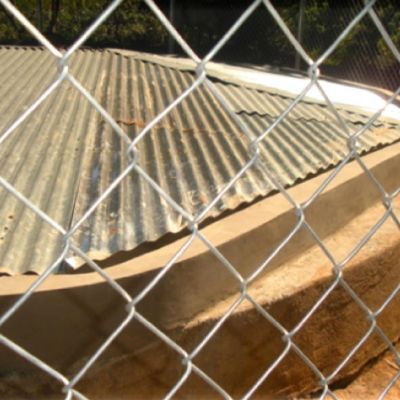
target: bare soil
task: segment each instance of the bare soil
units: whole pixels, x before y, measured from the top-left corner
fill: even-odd
[[[357,378],[346,387],[342,389],[339,389],[334,392],[338,399],[345,400],[372,400],[378,399],[380,395],[384,392],[394,379],[399,377],[400,370],[399,365],[396,364],[394,356],[391,352],[386,352],[385,355],[367,366]],[[395,379],[393,386],[387,392],[385,400],[396,400],[400,399],[400,381]],[[400,346],[397,346],[399,351]]]

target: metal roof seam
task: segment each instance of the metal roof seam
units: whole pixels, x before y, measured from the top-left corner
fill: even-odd
[[[38,206],[68,229],[76,223],[99,197],[130,164],[126,156],[126,146],[112,128],[80,93],[64,84],[0,146],[0,174]],[[200,213],[249,160],[249,141],[238,125],[206,86],[201,85],[166,116],[138,142],[139,167],[185,210],[192,215]],[[334,116],[325,104],[305,99],[261,142],[259,159],[220,200],[206,217],[217,217],[224,211],[273,193],[275,189],[267,178],[271,170],[284,186],[288,187],[337,165],[347,153],[347,140]],[[116,52],[82,49],[73,54],[70,61],[70,71],[119,124],[132,140],[153,119],[194,82],[194,72],[184,63],[175,61],[176,67],[161,56],[143,55],[121,55]],[[107,197],[71,238],[75,244],[94,258],[104,258],[118,251],[131,250],[142,243],[156,240],[169,232],[177,232],[185,227],[184,219],[134,170]],[[32,271],[40,274],[63,248],[61,238],[3,189],[0,193],[0,230],[7,228],[0,236],[0,273],[17,274]],[[0,118],[0,130],[12,122],[24,106],[30,104],[51,79],[55,64],[53,58],[43,48],[0,48],[0,93]],[[257,137],[288,107],[293,98],[275,88],[261,90],[242,85],[218,78],[214,72],[209,76],[218,91],[226,98],[243,125]],[[361,154],[400,140],[400,122],[381,116],[360,139]],[[372,115],[361,109],[337,106],[352,131],[356,132]]]

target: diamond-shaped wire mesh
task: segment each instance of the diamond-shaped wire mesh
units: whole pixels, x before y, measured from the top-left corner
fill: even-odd
[[[153,0],[145,0],[146,4],[187,56],[196,77],[185,83],[183,92],[172,94],[169,102],[161,112],[155,112],[147,122],[121,122],[89,88],[89,84],[77,76],[69,65],[73,57],[92,34],[108,19],[123,1],[113,0],[67,50],[61,52],[19,11],[18,5],[8,0],[0,0],[5,10],[49,52],[57,76],[47,87],[36,92],[35,99],[1,132],[0,147],[11,141],[17,158],[19,142],[14,138],[18,129],[25,126],[61,86],[68,83],[70,92],[86,100],[103,125],[108,127],[124,151],[124,161],[113,159],[120,167],[111,184],[102,188],[93,201],[67,227],[56,218],[43,211],[36,201],[3,176],[0,176],[0,185],[25,211],[31,213],[63,241],[52,260],[13,303],[6,306],[0,317],[0,343],[60,383],[60,394],[68,399],[85,399],[85,385],[79,386],[107,353],[110,346],[131,325],[139,326],[161,346],[165,346],[182,364],[179,374],[174,373],[159,396],[170,398],[185,392],[196,398],[196,387],[208,387],[207,397],[244,398],[256,397],[269,380],[276,396],[290,396],[290,387],[295,388],[294,394],[309,390],[318,398],[338,398],[334,384],[344,376],[354,374],[354,361],[368,341],[374,340],[375,348],[389,349],[395,360],[393,373],[389,381],[385,382],[379,398],[384,398],[400,378],[400,357],[395,345],[397,325],[387,330],[387,320],[381,317],[392,304],[396,305],[400,284],[398,278],[388,292],[383,293],[379,304],[371,305],[346,272],[387,224],[393,222],[397,228],[392,231],[396,235],[400,226],[396,205],[400,186],[387,190],[380,174],[370,167],[360,150],[387,107],[395,102],[400,92],[400,85],[379,110],[354,127],[320,82],[319,69],[363,19],[371,20],[400,66],[400,53],[374,9],[376,1],[366,1],[345,29],[316,61],[310,57],[269,0],[253,1],[222,38],[218,40],[205,57],[199,57]],[[124,306],[125,311],[95,346],[78,357],[84,360],[72,372],[63,372],[52,366],[33,351],[19,344],[18,338],[9,337],[4,327],[41,292],[63,263],[69,263],[78,258],[115,293]],[[205,199],[200,198],[201,209],[191,209],[168,189],[157,173],[152,174],[143,162],[142,153],[147,144],[146,140],[175,112],[192,114],[184,118],[195,118],[200,111],[189,107],[200,88],[204,89],[219,111],[240,132],[246,157],[242,157],[240,166],[232,169],[227,180]],[[267,11],[283,34],[308,67],[308,77],[303,86],[266,129],[251,129],[235,108],[234,100],[210,74],[210,65],[217,54],[233,36],[260,7]],[[113,276],[83,247],[75,242],[76,233],[90,225],[93,217],[111,198],[124,185],[129,185],[132,176],[137,177],[136,184],[157,198],[162,207],[177,216],[188,233],[178,248],[160,269],[147,276],[139,287],[132,288]],[[311,90],[319,92],[327,112],[333,116],[341,140],[347,143],[340,161],[323,176],[308,197],[299,198],[279,175],[279,171],[265,160],[264,146],[266,141],[298,111]],[[203,223],[235,188],[251,173],[260,172],[294,219],[270,249],[261,237],[255,244],[245,240],[237,242],[236,247],[244,254],[256,246],[262,249],[263,259],[251,268],[243,269],[215,240]],[[149,312],[146,301],[154,292],[156,297],[164,290],[168,296],[180,299],[181,291],[194,291],[199,283],[187,280],[183,289],[176,286],[165,287],[166,278],[182,267],[181,258],[196,244],[206,250],[207,258],[192,268],[203,268],[210,276],[210,288],[197,288],[196,297],[212,290],[213,273],[231,282],[229,292],[215,314],[203,326],[204,316],[197,314],[187,326],[202,326],[199,333],[190,338],[166,328],[153,319],[153,313],[163,313],[162,296],[150,303],[161,310]],[[337,256],[326,234],[318,231],[317,220],[326,218],[322,213],[313,218],[312,207],[324,214],[323,208],[317,207],[325,192],[343,172],[350,162],[359,166],[365,182],[383,206],[359,238]],[[287,312],[294,314],[286,319],[273,304],[263,304],[260,295],[268,286],[262,285],[271,270],[271,279],[283,278],[275,267],[296,244],[301,231],[308,239],[307,248],[313,247],[322,263],[325,280],[298,309],[288,307]],[[342,330],[355,330],[351,336],[340,330],[331,339],[340,342],[343,337],[352,337],[334,358],[336,365],[327,364],[321,369],[318,355],[309,350],[308,342],[314,339],[303,335],[308,325],[331,323],[327,313],[338,312],[337,319],[342,320],[350,307],[360,317],[353,324],[339,324]],[[239,342],[248,338],[254,341],[251,366],[258,362],[257,372],[240,371],[243,353]],[[290,369],[291,363],[302,365],[305,387],[299,390]],[[276,372],[282,364],[286,371],[286,381]],[[137,397],[151,396],[151,390],[137,391]],[[133,136],[128,128],[134,124],[139,125],[138,132]],[[268,351],[275,355],[271,358],[258,356]],[[235,338],[226,333],[227,327],[236,333]],[[332,351],[334,345],[326,343],[326,352]],[[286,391],[279,392],[279,378]],[[257,326],[265,326],[265,332],[257,332]],[[218,147],[220,152],[230,152],[229,148]],[[105,151],[105,147],[93,148],[92,151]],[[307,258],[301,267],[307,269]],[[12,278],[1,278],[7,284]],[[153,357],[164,357],[155,351]],[[225,352],[226,359],[217,359]],[[331,305],[338,301],[337,309]],[[7,97],[0,100],[7,104]],[[205,355],[208,348],[213,350]]]

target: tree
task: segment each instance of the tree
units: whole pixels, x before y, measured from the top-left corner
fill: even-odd
[[[214,60],[286,67],[294,67],[295,49],[279,28],[263,4],[257,9],[215,56]],[[140,0],[125,0],[85,43],[89,46],[104,47],[111,46],[153,52],[167,52],[169,34],[149,8]],[[322,65],[322,72],[345,77],[348,72],[353,79],[366,79],[375,74],[378,67],[390,71],[398,70],[398,62],[367,15],[348,35]],[[174,13],[174,25],[200,56],[204,56],[232,25],[253,0],[180,0],[175,2]],[[110,0],[13,0],[21,12],[29,19],[57,45],[68,46],[76,40],[109,4]],[[335,40],[364,4],[361,0],[305,0],[302,44],[313,59],[317,59]],[[35,44],[35,39],[8,13],[0,5],[0,44]],[[396,45],[400,48],[400,10],[396,0],[380,0],[374,7]],[[297,36],[300,0],[274,0],[274,5],[293,34]],[[158,4],[168,17],[170,10],[170,0],[157,0]],[[179,46],[174,46],[174,50],[183,54]],[[359,71],[354,73],[357,63]],[[396,84],[395,78],[392,85]]]
[[[42,0],[36,0],[36,13],[37,27],[41,32],[43,29],[43,24],[42,5]]]
[[[51,0],[51,4],[49,21],[47,29],[47,33],[50,35],[54,35],[54,29],[58,21],[58,17],[60,9],[61,4],[61,0]]]

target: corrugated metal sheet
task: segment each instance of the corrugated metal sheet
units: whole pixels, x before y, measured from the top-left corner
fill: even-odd
[[[128,164],[126,145],[85,99],[69,83],[63,83],[53,95],[0,146],[0,174],[41,209],[67,229],[75,223]],[[202,210],[249,159],[248,140],[208,89],[200,86],[139,142],[139,164],[164,190],[190,213],[195,214]],[[243,202],[249,202],[272,191],[266,175],[267,169],[273,169],[285,187],[337,164],[346,155],[346,137],[325,104],[303,101],[262,143],[261,162],[246,173],[212,211],[209,216],[216,216],[226,209],[233,209]],[[108,51],[82,50],[73,55],[70,64],[71,71],[119,123],[132,139],[144,126],[194,81],[194,75],[189,71],[160,64],[147,55],[145,60]],[[102,203],[74,236],[73,241],[93,257],[102,258],[121,250],[129,250],[144,242],[158,239],[167,232],[177,232],[184,227],[182,218],[134,171],[123,180],[116,190]],[[63,241],[56,232],[5,191],[0,190],[0,272],[15,274],[30,271],[41,273],[59,253]],[[0,133],[44,90],[57,74],[56,63],[47,52],[37,48],[0,48]],[[275,90],[258,90],[216,79],[215,84],[231,103],[237,115],[255,136],[263,132],[290,103],[292,98]],[[400,127],[381,118],[362,141],[362,150],[367,151],[400,139]],[[340,112],[352,129],[358,129],[369,115],[342,108]]]

